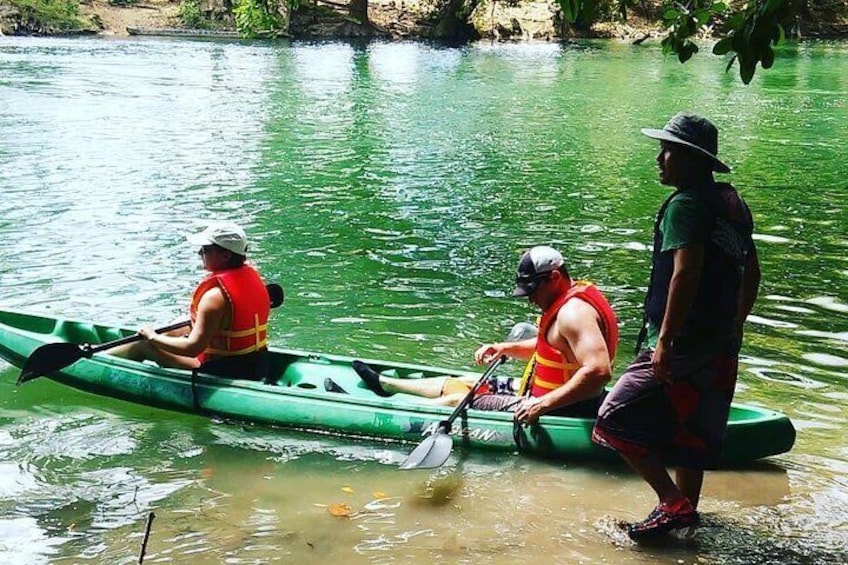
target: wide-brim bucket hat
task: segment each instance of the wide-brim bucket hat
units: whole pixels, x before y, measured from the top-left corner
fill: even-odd
[[[662,129],[643,128],[640,132],[651,138],[682,145],[695,149],[712,160],[714,172],[729,173],[731,169],[718,158],[718,130],[710,121],[699,115],[686,112],[680,112],[671,118]]]

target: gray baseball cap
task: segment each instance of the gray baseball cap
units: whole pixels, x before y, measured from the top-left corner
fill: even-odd
[[[533,247],[523,254],[519,262],[516,275],[516,286],[513,292],[513,296],[520,297],[528,296],[534,292],[544,278],[551,272],[560,268],[564,263],[563,256],[554,248],[542,245]]]
[[[661,130],[647,128],[641,129],[642,133],[651,138],[687,146],[696,149],[713,161],[713,170],[720,173],[729,173],[731,169],[717,157],[718,149],[718,130],[708,119],[696,114],[685,112],[680,112],[671,118]]]

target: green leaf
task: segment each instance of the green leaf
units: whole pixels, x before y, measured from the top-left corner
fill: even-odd
[[[766,46],[762,54],[761,62],[763,69],[768,69],[772,67],[775,59],[775,55],[773,50],[770,46]]]
[[[560,0],[560,5],[563,10],[563,14],[567,21],[572,23],[576,21],[579,11],[580,3],[579,5],[579,0]]]
[[[707,23],[711,15],[711,11],[704,9],[703,10],[699,10],[695,12],[695,17],[697,21],[698,26],[702,26]]]
[[[732,37],[732,50],[736,52],[741,52],[744,47],[744,39],[742,34],[737,33],[733,32],[729,35]]]
[[[776,24],[776,29],[775,33],[777,37],[773,37],[773,43],[776,45],[782,44],[785,40],[786,35],[785,34],[785,29],[780,23]]]
[[[734,54],[729,61],[726,67],[726,68],[725,72],[729,72],[734,62],[737,60],[738,56]]]
[[[713,48],[713,54],[718,55],[724,55],[732,50],[732,37],[724,37],[715,44]]]
[[[764,13],[772,13],[778,10],[782,6],[790,0],[767,0],[765,4],[765,8]]]
[[[696,44],[691,42],[687,42],[681,46],[678,51],[678,58],[681,63],[684,63],[690,59],[699,50]]]
[[[711,8],[713,12],[722,12],[726,11],[727,7],[727,5],[722,2],[717,2],[712,5]]]
[[[740,77],[744,84],[748,85],[754,76],[756,67],[754,63],[750,63],[746,61],[742,61],[740,58]]]
[[[670,53],[675,51],[675,39],[670,35],[664,38],[661,42],[662,50],[664,56],[666,56]]]
[[[742,12],[738,12],[733,15],[727,20],[726,25],[728,29],[737,29],[741,27],[745,20],[745,14]]]
[[[678,10],[674,9],[670,9],[666,11],[665,11],[663,15],[663,19],[669,21],[676,20],[681,14]]]

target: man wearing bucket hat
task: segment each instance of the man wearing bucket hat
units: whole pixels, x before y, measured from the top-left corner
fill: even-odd
[[[542,245],[534,247],[523,253],[519,262],[513,296],[526,298],[542,310],[538,336],[520,341],[509,341],[486,344],[476,349],[475,360],[480,364],[504,355],[530,361],[517,395],[500,382],[494,387],[490,385],[472,400],[470,407],[482,410],[515,412],[515,421],[532,425],[542,415],[595,418],[604,394],[604,385],[611,379],[611,367],[618,341],[618,328],[615,314],[603,294],[593,284],[572,280],[561,254],[554,248]],[[367,387],[383,397],[399,392],[433,398],[437,404],[456,405],[467,395],[474,383],[455,378],[403,379],[384,376],[357,360],[354,366]]]
[[[270,306],[268,291],[258,272],[246,262],[247,238],[243,229],[236,224],[226,222],[211,224],[200,233],[190,234],[185,238],[190,244],[199,247],[198,253],[208,274],[194,291],[190,307],[191,327],[188,335],[157,334],[152,328],[143,328],[138,332],[146,340],[114,349],[109,353],[140,361],[151,360],[162,366],[187,369],[200,369],[204,372],[223,376],[262,380],[267,369],[267,328]]]
[[[660,183],[676,188],[659,209],[654,229],[652,269],[644,307],[644,319],[637,346],[638,356],[618,380],[600,408],[592,440],[617,451],[657,494],[659,503],[646,519],[629,526],[628,535],[639,542],[670,533],[677,535],[693,535],[699,520],[697,511],[704,470],[717,467],[737,376],[737,364],[744,320],[750,313],[758,291],[760,270],[753,238],[753,220],[748,207],[730,184],[716,182],[713,174],[731,171],[718,157],[718,130],[709,120],[691,113],[678,113],[661,129],[642,129],[642,133],[661,142],[658,160]],[[677,467],[674,481],[666,470],[666,465]],[[648,347],[639,352],[643,341]]]

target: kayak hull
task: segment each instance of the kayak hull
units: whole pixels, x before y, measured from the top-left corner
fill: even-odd
[[[326,433],[418,443],[451,414],[452,408],[436,406],[419,397],[399,394],[383,399],[365,388],[351,366],[354,358],[272,348],[272,377],[268,383],[200,375],[193,381],[189,372],[98,354],[47,376],[54,381],[87,392],[159,408],[260,424]],[[509,413],[468,410],[455,420],[451,433],[455,444],[483,450],[518,451],[543,457],[588,460],[618,460],[617,454],[591,443],[592,419],[543,417],[537,426],[516,427]],[[0,310],[0,357],[19,368],[39,345],[58,342],[99,344],[133,334],[129,330]],[[786,452],[794,445],[795,431],[788,417],[764,408],[733,404],[721,465],[735,465]],[[387,375],[413,379],[439,376],[476,377],[476,373],[366,359],[367,363]],[[327,378],[345,392],[326,391]]]

